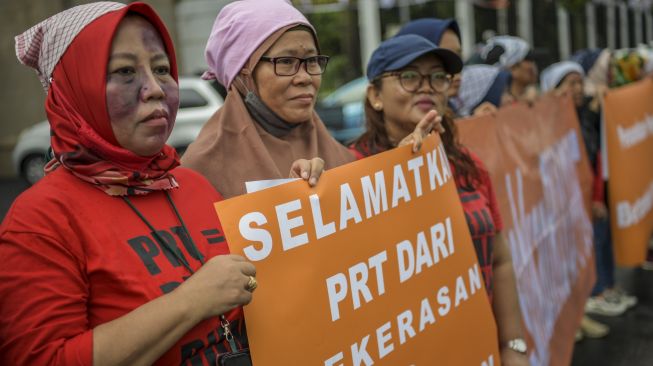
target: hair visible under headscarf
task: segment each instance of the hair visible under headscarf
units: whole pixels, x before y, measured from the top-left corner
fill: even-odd
[[[510,36],[497,36],[490,39],[481,51],[481,56],[487,65],[496,65],[508,69],[517,64],[525,60],[533,58],[532,56],[529,44],[524,40],[518,37]]]
[[[47,79],[49,87],[46,102],[46,110],[52,131],[51,143],[55,158],[46,165],[46,173],[62,165],[75,175],[111,195],[144,194],[150,191],[177,187],[177,182],[168,172],[179,164],[177,154],[172,147],[165,145],[161,152],[150,157],[143,157],[121,147],[114,136],[106,102],[106,73],[113,37],[122,19],[128,14],[133,13],[144,17],[157,29],[164,43],[170,63],[172,76],[177,80],[176,62],[172,42],[165,27],[159,17],[149,5],[142,3],[133,3],[127,6],[114,3],[102,3],[77,6],[40,23],[17,38],[17,49],[27,49],[27,52],[17,52],[20,59],[28,65],[36,68],[40,76]],[[25,55],[30,55],[30,62],[25,62]],[[74,37],[64,36],[71,32],[75,33]],[[88,20],[91,13],[95,14],[92,20]],[[50,65],[54,65],[52,72],[48,71]],[[62,47],[66,52],[59,52]]]

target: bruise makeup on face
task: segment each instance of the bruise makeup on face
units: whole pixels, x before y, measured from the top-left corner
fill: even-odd
[[[127,16],[122,21],[112,43],[112,50],[107,67],[106,96],[107,109],[115,137],[121,146],[131,150],[140,155],[154,153],[163,146],[173,127],[179,101],[179,93],[177,84],[171,74],[171,66],[160,35],[151,23],[139,16]],[[167,126],[140,126],[142,122],[153,112],[164,110],[168,115]]]
[[[136,113],[138,105],[149,88],[156,87],[149,78],[146,68],[153,68],[154,78],[169,75],[170,68],[163,44],[156,30],[152,27],[141,28],[141,42],[149,53],[157,55],[150,60],[151,64],[140,64],[137,56],[130,53],[121,53],[113,54],[110,59],[107,80],[107,84],[115,84],[115,93],[108,94],[114,89],[107,89],[107,100],[112,101],[107,104],[111,120],[125,118]],[[165,102],[168,107],[168,114],[176,110],[179,100],[177,86],[170,75],[170,80],[158,81],[158,86],[162,89],[166,96]]]
[[[159,34],[153,27],[149,27],[142,30],[141,36],[142,42],[148,52],[158,55],[151,60],[157,75],[166,75],[170,78],[164,82],[159,84],[166,96],[165,102],[166,102],[171,118],[171,122],[174,123],[174,119],[179,105],[179,95],[178,86],[170,74],[170,65],[165,48]],[[157,68],[162,68],[158,70]]]

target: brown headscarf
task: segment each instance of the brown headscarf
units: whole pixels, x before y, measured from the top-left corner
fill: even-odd
[[[287,31],[298,24],[293,24],[280,29],[267,38],[251,56],[230,87],[224,104],[209,120],[203,128],[195,142],[189,146],[182,158],[182,164],[203,174],[226,199],[245,193],[245,181],[277,179],[288,177],[292,163],[299,159],[310,159],[320,156],[325,162],[325,170],[345,164],[354,160],[353,155],[330,135],[317,114],[313,112],[311,120],[300,124],[281,137],[271,134],[254,119],[247,109],[243,96],[249,91],[258,94],[251,75],[261,56]]]

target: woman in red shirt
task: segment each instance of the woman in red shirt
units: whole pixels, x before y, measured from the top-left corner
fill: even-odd
[[[456,54],[448,50],[439,48],[423,37],[411,34],[393,37],[382,43],[372,55],[367,68],[368,86],[365,107],[367,122],[367,131],[350,147],[357,157],[361,158],[393,148],[406,139],[420,139],[418,126],[427,126],[440,121],[444,129],[442,138],[461,199],[498,327],[502,361],[504,365],[528,365],[521,323],[521,316],[510,252],[500,233],[502,223],[493,189],[487,172],[480,160],[457,142],[455,126],[450,116],[444,115],[440,118],[447,105],[447,90],[451,83],[451,75],[460,72],[463,63]]]
[[[18,60],[36,70],[47,94],[45,109],[52,129],[51,143],[55,158],[46,166],[46,177],[17,198],[0,227],[0,365],[207,365],[248,364],[247,340],[241,306],[250,302],[256,285],[254,265],[239,256],[231,255],[212,203],[223,199],[206,179],[189,169],[179,167],[179,158],[174,149],[165,144],[173,127],[179,103],[178,75],[173,45],[165,26],[150,6],[142,3],[123,4],[110,2],[98,2],[71,8],[41,22],[15,38]],[[310,162],[298,161],[296,175],[310,170]]]

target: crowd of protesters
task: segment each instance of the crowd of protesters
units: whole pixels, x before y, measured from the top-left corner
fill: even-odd
[[[540,77],[528,43],[514,36],[492,36],[468,65],[463,65],[459,27],[454,19],[421,19],[406,24],[395,36],[381,43],[367,64],[366,131],[348,146],[339,145],[330,135],[313,108],[329,58],[320,52],[319,33],[289,2],[282,0],[232,2],[220,11],[206,45],[207,79],[217,79],[227,90],[226,102],[209,120],[182,159],[165,142],[173,129],[179,98],[175,51],[165,25],[149,5],[104,2],[78,6],[46,19],[15,38],[19,62],[35,69],[47,94],[45,107],[51,127],[53,158],[46,167],[47,177],[18,197],[0,227],[0,364],[22,365],[210,364],[251,365],[242,306],[250,302],[257,286],[255,265],[230,252],[212,206],[215,201],[244,194],[246,181],[298,177],[315,187],[323,171],[403,145],[412,145],[415,152],[429,133],[440,132],[465,212],[482,211],[483,215],[465,215],[496,320],[502,365],[529,365],[511,255],[501,232],[503,224],[488,171],[480,159],[458,141],[455,118],[488,114],[512,103],[533,103],[542,92],[571,96],[576,106],[588,157],[594,170],[592,215],[595,239],[597,283],[586,305],[586,313],[618,316],[637,304],[637,299],[623,292],[615,282],[608,208],[601,166],[600,112],[603,93],[608,89],[638,80],[653,70],[653,58],[649,50],[584,50],[543,70]],[[608,333],[607,327],[585,317],[579,334],[597,338]],[[167,262],[150,259],[159,247]]]
[[[512,36],[495,36],[490,38],[467,62],[460,75],[454,75],[453,80],[460,79],[460,85],[450,89],[448,106],[450,114],[461,117],[478,116],[494,113],[498,108],[517,102],[533,103],[540,95],[549,93],[562,96],[571,96],[576,107],[587,155],[593,171],[592,218],[594,234],[597,281],[585,306],[585,313],[607,316],[619,316],[637,304],[637,298],[626,293],[615,283],[615,265],[612,247],[606,186],[602,173],[601,152],[603,142],[601,138],[601,105],[603,96],[608,89],[625,85],[653,74],[653,49],[644,45],[636,49],[626,49],[614,51],[607,49],[583,49],[575,53],[570,60],[560,61],[546,67],[538,78],[538,71],[531,47],[523,39]],[[448,48],[460,54],[460,31],[455,19],[416,19],[399,30],[398,35],[413,33],[424,37],[443,48]],[[609,328],[585,315],[575,339],[580,340],[583,336],[598,338],[608,334]],[[647,268],[652,257],[650,249],[647,261],[642,267]],[[368,112],[368,126],[373,126]],[[446,146],[449,153],[456,150]],[[455,35],[455,41],[449,40]],[[469,226],[473,233],[473,224]]]

